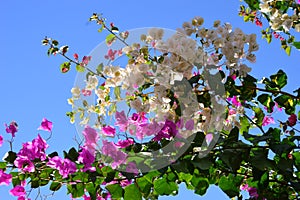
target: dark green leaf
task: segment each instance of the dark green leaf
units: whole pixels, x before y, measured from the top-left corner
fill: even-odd
[[[0,162],[0,169],[5,169],[7,165],[7,163],[5,162]]]
[[[142,177],[136,180],[139,188],[141,192],[142,192],[144,197],[147,197],[150,193],[152,186],[153,186],[151,182],[150,182],[144,177]]]
[[[158,179],[153,182],[154,186],[154,190],[157,194],[162,195],[167,195],[176,194],[178,190],[178,185],[176,183],[172,182],[168,182],[165,178],[160,178],[162,179]]]
[[[98,74],[101,74],[103,70],[103,63],[100,63],[97,67],[96,71],[97,71]]]
[[[205,178],[193,176],[191,182],[191,183],[194,187],[195,189],[195,193],[199,195],[204,195],[206,192],[209,186],[209,182],[207,178]]]
[[[112,185],[107,185],[106,188],[110,193],[111,194],[113,199],[117,198],[116,199],[124,197],[123,196],[123,192],[124,194],[123,188],[118,184],[110,184]]]
[[[116,27],[112,27],[111,30],[113,33],[118,33],[119,31],[120,30]]]
[[[297,48],[298,49],[300,49],[300,42],[293,42],[293,46]]]
[[[62,185],[60,182],[55,182],[53,181],[50,186],[50,190],[52,191],[56,191],[60,189]]]
[[[231,198],[239,195],[240,189],[239,191],[239,186],[240,186],[243,179],[243,177],[239,176],[235,176],[231,174],[230,175],[226,177],[227,176],[222,176],[219,181],[219,186],[222,190],[223,191]]]
[[[262,126],[262,123],[265,116],[261,108],[257,107],[254,107],[252,108],[255,113],[256,124],[259,126]]]
[[[135,184],[131,184],[133,185],[129,185],[125,187],[124,200],[142,200],[142,196],[139,190]]]
[[[13,164],[16,158],[17,158],[17,154],[15,152],[11,151],[10,150],[7,154],[7,156],[3,159],[9,163]]]
[[[287,83],[287,76],[285,72],[281,70],[280,70],[276,73],[278,74],[271,75],[270,78],[272,82],[276,84],[276,86],[279,90],[283,88]]]
[[[285,112],[290,115],[291,113],[292,115],[295,111],[295,102],[293,98],[287,95],[283,95],[285,94],[281,95],[274,99],[274,101],[278,103],[279,106],[285,108]]]

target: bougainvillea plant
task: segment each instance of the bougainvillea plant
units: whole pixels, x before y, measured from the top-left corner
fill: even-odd
[[[4,126],[6,133],[11,135],[10,148],[0,165],[0,185],[14,185],[9,193],[20,200],[29,198],[30,190],[42,187],[47,187],[54,192],[65,186],[71,198],[98,199],[157,199],[162,195],[177,195],[179,183],[185,183],[187,189],[194,190],[196,194],[204,195],[211,184],[217,185],[228,197],[242,199],[242,191],[248,191],[250,199],[298,199],[300,190],[300,148],[299,121],[298,107],[300,100],[300,89],[296,87],[294,93],[285,92],[284,88],[287,83],[287,75],[282,69],[260,80],[250,75],[251,67],[256,59],[255,53],[259,49],[255,34],[246,35],[240,28],[233,29],[230,24],[215,21],[212,28],[204,28],[204,18],[196,17],[189,22],[185,22],[180,29],[167,37],[165,30],[156,28],[149,29],[138,37],[137,42],[130,42],[131,31],[121,31],[112,23],[108,25],[103,17],[95,13],[89,20],[100,26],[99,31],[108,31],[105,43],[108,49],[105,54],[101,55],[105,62],[98,63],[93,67],[95,58],[90,55],[81,57],[76,53],[70,56],[69,46],[60,46],[58,41],[47,37],[42,42],[48,49],[48,55],[61,55],[66,61],[59,66],[62,73],[66,73],[73,67],[85,77],[82,86],[76,85],[71,89],[72,97],[67,100],[73,109],[67,114],[71,122],[82,127],[82,141],[78,142],[79,149],[74,147],[64,153],[62,158],[57,152],[48,152],[47,140],[51,138],[53,123],[46,118],[42,119],[39,129],[51,133],[46,140],[39,135],[30,142],[23,143],[21,150],[15,151],[12,147],[13,140],[18,136],[18,125],[14,121]],[[285,14],[285,9],[277,6],[289,6],[295,8],[295,14],[299,16],[298,3],[293,1],[263,1],[246,1],[251,10],[241,7],[241,14],[248,20],[254,21],[258,26],[262,26],[261,19],[254,12],[259,10],[269,22],[274,35],[280,30],[289,35],[291,27],[298,31],[299,18],[285,16],[293,22],[277,22],[277,18],[269,17],[278,9]],[[290,44],[297,48],[297,42],[283,40]],[[119,57],[126,58],[121,63],[117,62]],[[278,112],[285,116],[278,120]],[[0,146],[4,142],[1,135]],[[267,5],[272,10],[267,12]],[[115,44],[123,44],[121,48]],[[96,97],[90,102],[92,96]]]

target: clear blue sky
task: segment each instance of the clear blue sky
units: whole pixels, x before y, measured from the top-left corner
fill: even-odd
[[[230,22],[234,27],[240,27],[245,33],[260,33],[260,28],[252,24],[245,24],[238,15],[239,0],[227,1],[222,0],[208,1],[191,0],[177,1],[163,1],[159,0],[145,1],[101,1],[91,0],[87,1],[75,0],[56,0],[48,1],[29,0],[25,1],[1,1],[0,24],[1,29],[0,46],[1,69],[0,74],[0,91],[2,92],[0,102],[0,132],[6,140],[8,137],[2,124],[15,120],[20,126],[14,144],[14,150],[20,149],[22,142],[31,141],[39,133],[46,138],[48,133],[36,130],[44,116],[54,123],[53,136],[49,143],[48,153],[55,151],[61,152],[70,148],[76,144],[73,139],[76,134],[74,126],[69,123],[69,119],[65,116],[66,112],[72,110],[65,100],[71,96],[70,90],[74,83],[76,74],[75,69],[67,74],[60,74],[59,65],[64,60],[60,57],[47,57],[46,48],[41,45],[40,41],[46,36],[57,39],[63,44],[69,44],[71,54],[76,52],[82,56],[87,54],[105,38],[106,33],[98,34],[96,25],[86,22],[93,12],[103,13],[109,22],[113,22],[122,30],[154,26],[172,29],[180,27],[183,22],[191,20],[195,15],[204,17],[206,26],[211,27],[214,20],[219,19],[223,22]],[[257,54],[257,63],[253,66],[253,74],[258,77],[267,76],[281,68],[285,70],[289,77],[289,83],[286,91],[291,91],[299,86],[299,52],[293,51],[289,59],[279,47],[280,42],[276,41],[269,45],[257,35],[260,46],[259,54]],[[178,197],[163,197],[159,199],[229,199],[217,187],[210,187],[205,197],[195,196],[192,191],[188,191],[181,186]],[[7,193],[9,187],[0,186],[1,199],[15,199]],[[55,195],[52,199],[68,199],[64,189]],[[0,156],[4,155],[8,147],[7,143],[0,148]],[[47,195],[47,189],[43,192]],[[32,199],[36,198],[33,194]]]

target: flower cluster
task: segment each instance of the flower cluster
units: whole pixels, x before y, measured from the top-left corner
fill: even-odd
[[[31,142],[24,143],[22,148],[17,155],[17,157],[15,161],[14,162],[15,166],[24,172],[34,172],[35,170],[33,161],[36,159],[43,161],[46,159],[46,155],[45,152],[48,147],[48,145],[44,139],[43,140],[39,134],[38,137]]]
[[[298,32],[300,32],[300,13],[295,9],[294,9],[292,14],[287,13],[277,7],[277,2],[280,2],[277,0],[263,0],[259,6],[261,12],[269,17],[269,23],[271,27],[274,31],[279,31],[283,30],[288,33],[290,29],[293,28]]]

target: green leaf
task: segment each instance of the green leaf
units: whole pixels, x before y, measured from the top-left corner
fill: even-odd
[[[136,180],[139,188],[141,192],[142,192],[144,197],[146,197],[150,194],[152,186],[153,186],[151,182],[150,182],[144,177],[140,177],[142,178],[139,178]]]
[[[86,184],[85,187],[85,188],[91,197],[91,199],[96,199],[96,196],[97,192],[95,186],[96,185],[92,182],[90,182]]]
[[[60,182],[55,182],[53,181],[50,186],[50,190],[52,191],[56,191],[60,189],[62,185]]]
[[[0,169],[5,169],[7,165],[7,163],[5,162],[0,162]]]
[[[207,178],[198,177],[194,175],[192,178],[191,183],[194,187],[195,189],[195,193],[202,196],[203,195],[205,194],[209,186],[209,182]]]
[[[104,65],[102,64],[104,63],[100,63],[97,67],[96,70],[98,74],[101,74],[103,70]]]
[[[75,148],[73,146],[69,151],[67,154],[64,150],[64,154],[65,158],[67,158],[74,162],[76,162],[78,158],[79,154]]]
[[[68,194],[71,193],[73,198],[78,198],[83,196],[84,192],[84,184],[82,183],[78,183],[76,184],[68,184],[67,186]]]
[[[124,197],[123,196],[123,192],[124,194],[123,188],[118,184],[110,184],[112,185],[107,185],[105,188],[109,191],[112,196],[113,199],[117,198],[116,199]]]
[[[52,44],[55,46],[56,46],[60,43],[56,40],[52,40]]]
[[[252,148],[250,152],[250,158],[249,162],[258,169],[262,171],[267,170],[265,169],[272,168],[274,166],[274,162],[273,161],[268,159],[268,152],[270,152],[266,149],[256,148]]]
[[[107,45],[110,46],[113,41],[114,41],[116,37],[114,34],[111,34],[107,35],[107,36],[105,40]]]
[[[155,193],[156,193],[160,195],[167,195],[176,194],[178,190],[178,185],[174,182],[169,182],[164,178],[160,178],[162,179],[158,179],[153,182],[154,186],[154,189]]]
[[[291,46],[287,46],[285,49],[286,54],[289,56],[290,56],[291,52]]]
[[[21,181],[17,175],[14,176],[13,174],[12,182],[13,186],[20,185],[21,185]],[[9,173],[12,174],[14,173]],[[16,171],[16,173],[17,173],[17,172]]]
[[[226,142],[228,142],[230,144],[234,143],[232,142],[237,142],[239,137],[239,131],[238,127],[235,126],[230,132],[230,135],[229,133],[227,140],[226,138]]]
[[[200,158],[197,156],[191,161],[194,166],[202,170],[206,170],[210,168],[213,164],[209,157]]]
[[[34,177],[32,174],[31,178],[30,183],[31,188],[38,188],[40,186],[39,181],[40,180],[39,177]]]
[[[220,158],[230,169],[230,171],[234,172],[238,170],[240,167],[242,160],[242,152],[232,149],[226,149],[220,154]]]
[[[76,65],[76,71],[80,72],[84,72],[85,70],[85,68],[80,65]]]
[[[7,156],[3,159],[9,163],[13,164],[16,158],[17,158],[17,154],[15,152],[11,151],[10,150],[7,154]]]
[[[259,5],[260,1],[258,0],[245,0],[245,1],[251,9],[252,10],[258,10],[259,9]]]
[[[268,44],[270,44],[272,40],[272,35],[270,34],[266,34],[266,39]]]
[[[294,113],[295,111],[295,102],[293,98],[287,95],[283,95],[285,94],[281,95],[274,99],[275,103],[276,101],[280,107],[284,107],[285,109],[286,114],[290,115]]]
[[[116,99],[118,100],[122,97],[120,96],[121,94],[120,86],[118,86],[114,88],[114,94]]]
[[[294,159],[292,160],[294,160],[294,164],[299,172],[300,168],[300,152],[295,152],[292,154]]]
[[[60,66],[60,71],[63,73],[65,73],[69,71],[70,69],[71,63],[67,61],[67,62],[62,63]]]
[[[280,70],[276,73],[278,74],[271,75],[270,78],[273,83],[277,85],[276,86],[279,90],[283,88],[287,83],[287,77],[286,73],[282,70]]]
[[[255,113],[256,122],[258,126],[262,126],[262,123],[265,116],[261,108],[257,107],[254,107],[252,108]]]
[[[240,189],[239,191],[239,187],[243,179],[243,177],[239,176],[235,176],[231,174],[230,175],[226,177],[227,176],[222,176],[219,181],[219,186],[222,190],[223,191],[231,198],[232,198],[239,195]]]
[[[131,184],[133,185],[129,185],[125,187],[124,200],[142,200],[142,196],[139,190],[135,184]]]
[[[246,119],[248,118],[244,116],[240,116],[239,120],[240,120],[241,127],[240,128],[240,133],[244,134],[242,133],[247,132],[248,132],[250,127],[250,123],[248,119]]]
[[[293,46],[297,48],[298,49],[300,49],[300,42],[293,42]]]

